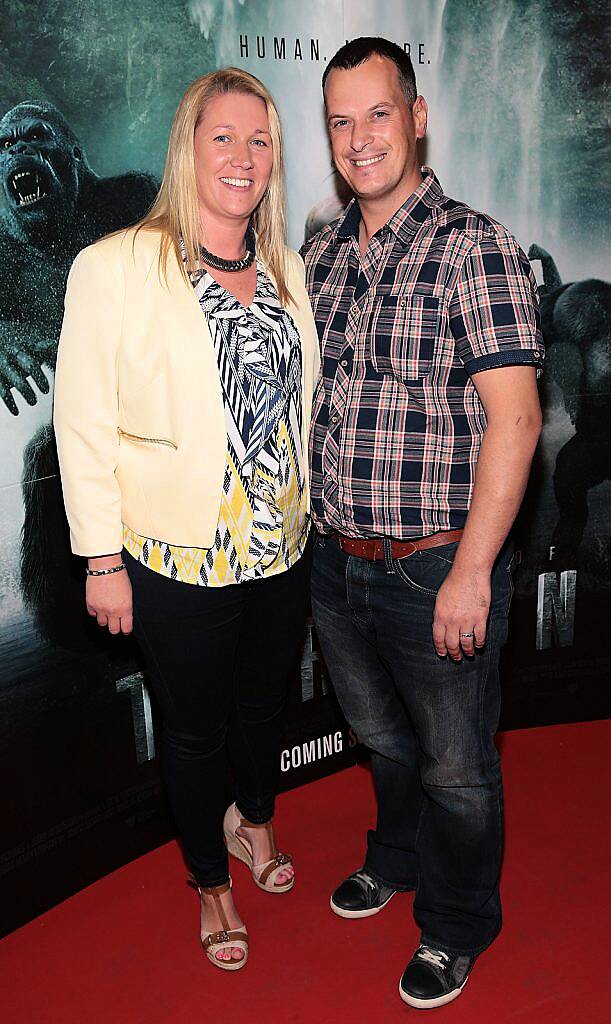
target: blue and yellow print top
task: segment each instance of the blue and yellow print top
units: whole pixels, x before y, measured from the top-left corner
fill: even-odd
[[[258,261],[256,291],[251,306],[245,307],[205,271],[193,277],[193,283],[203,314],[208,320],[222,387],[227,433],[227,453],[223,491],[214,546],[208,549],[178,547],[157,539],[143,537],[124,526],[124,544],[129,553],[143,564],[166,577],[201,586],[219,587],[280,574],[297,562],[305,547],[309,525],[306,509],[305,466],[302,447],[302,368],[300,336],[290,314],[282,307],[273,284]]]

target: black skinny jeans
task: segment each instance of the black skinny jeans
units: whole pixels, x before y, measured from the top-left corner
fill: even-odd
[[[260,824],[272,818],[287,692],[292,670],[296,666],[304,633],[311,559],[310,542],[298,563],[279,576],[218,588],[207,588],[168,579],[137,562],[124,549],[123,554],[133,589],[134,629],[164,722],[162,772],[188,865],[199,885],[218,886],[229,880],[228,860],[222,832],[228,759],[233,766],[237,807],[248,820]]]

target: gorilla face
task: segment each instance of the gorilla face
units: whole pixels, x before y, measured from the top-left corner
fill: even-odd
[[[8,213],[20,234],[39,247],[69,221],[77,204],[81,176],[87,165],[77,140],[62,115],[49,104],[30,104],[22,103],[7,113],[0,122],[0,180]]]

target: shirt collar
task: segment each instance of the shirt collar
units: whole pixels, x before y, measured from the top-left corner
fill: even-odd
[[[407,200],[390,218],[385,227],[392,232],[399,241],[406,244],[412,240],[418,229],[436,207],[440,206],[446,198],[440,184],[431,167],[422,166],[423,179],[418,187]],[[334,231],[334,242],[354,237],[358,240],[361,215],[357,200],[353,198],[342,215]]]

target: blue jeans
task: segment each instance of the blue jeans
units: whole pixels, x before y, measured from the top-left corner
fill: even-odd
[[[345,554],[333,538],[316,538],[312,582],[312,607],[321,646],[342,710],[361,742],[369,748],[378,806],[376,829],[369,832],[365,867],[375,877],[398,890],[415,890],[414,915],[425,943],[448,952],[475,955],[491,944],[501,927],[499,881],[503,836],[503,803],[500,761],[494,742],[500,710],[499,652],[507,637],[507,619],[512,590],[510,545],[506,545],[496,562],[492,578],[492,601],[485,647],[473,657],[457,663],[437,655],[432,642],[432,624],[436,594],[452,566],[457,544],[436,547],[397,561],[388,553],[385,561],[374,562]]]

